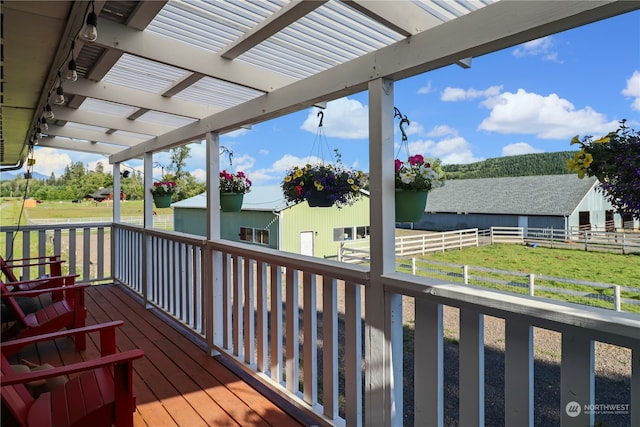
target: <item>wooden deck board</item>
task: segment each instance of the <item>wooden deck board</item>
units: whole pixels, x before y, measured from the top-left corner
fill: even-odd
[[[146,309],[126,292],[114,285],[101,285],[90,287],[86,294],[87,324],[101,323],[112,320],[123,320],[125,325],[117,331],[117,344],[120,351],[139,348],[145,351],[145,357],[134,362],[134,386],[137,402],[137,409],[134,415],[135,426],[273,426],[282,427],[311,425],[310,419],[300,418],[299,410],[281,402],[289,411],[284,410],[243,380],[214,357],[210,356],[197,345],[178,330],[171,327],[162,319]],[[56,365],[94,358],[99,355],[99,340],[97,335],[87,340],[87,350],[81,354],[75,353],[72,338],[56,340],[56,345],[43,343],[23,351],[17,356],[42,363],[46,362]]]

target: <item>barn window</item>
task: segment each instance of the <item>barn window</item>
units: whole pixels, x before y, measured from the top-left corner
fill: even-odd
[[[239,236],[241,241],[245,241],[255,243],[267,245],[269,244],[269,230],[265,229],[258,229],[247,227],[241,227]]]

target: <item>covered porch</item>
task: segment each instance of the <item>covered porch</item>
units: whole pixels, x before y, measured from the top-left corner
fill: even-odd
[[[571,402],[580,402],[581,409],[616,398],[620,413],[606,415],[582,412],[583,420],[634,426],[638,406],[640,322],[637,315],[508,294],[393,272],[384,275],[381,296],[374,293],[369,268],[222,241],[211,241],[129,225],[104,223],[95,225],[28,227],[19,232],[35,247],[49,235],[55,236],[53,250],[64,253],[72,240],[102,242],[98,246],[87,244],[79,255],[69,258],[69,272],[81,275],[79,280],[107,283],[89,291],[89,313],[93,322],[124,318],[126,324],[120,346],[145,348],[148,358],[134,366],[140,379],[150,374],[154,387],[141,383],[138,415],[143,417],[147,406],[161,405],[162,411],[150,411],[155,416],[188,405],[183,415],[203,419],[219,416],[218,405],[241,425],[269,422],[268,414],[306,425],[495,425],[577,425],[574,414],[563,409]],[[627,349],[619,363],[629,364],[626,376],[604,379],[597,370],[597,357],[613,357],[607,351],[596,354],[596,347],[610,345]],[[548,367],[540,364],[539,355],[549,349],[534,336],[542,330],[554,334],[559,341],[558,361]],[[368,402],[388,403],[390,419],[377,423],[368,412]],[[382,313],[389,313],[381,336],[382,346],[371,345],[378,332],[372,325]],[[444,313],[455,309],[459,330],[453,342]],[[504,323],[498,337],[488,335],[485,323],[498,319]],[[388,360],[379,353],[382,349],[389,360],[381,374],[373,361]],[[606,392],[607,381],[615,381],[615,394]],[[538,378],[549,367],[557,374]],[[274,406],[261,412],[260,408],[271,399]],[[1,232],[10,233],[17,231],[4,227]],[[504,344],[496,351],[495,342]],[[163,371],[161,379],[153,372]]]

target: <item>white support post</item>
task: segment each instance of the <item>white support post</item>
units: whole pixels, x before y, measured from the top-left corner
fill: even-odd
[[[317,395],[317,379],[318,375],[317,358],[317,314],[316,275],[308,272],[303,272],[303,344],[303,394],[305,402],[313,406],[318,402]]]
[[[485,421],[484,402],[484,314],[468,309],[460,309],[460,332],[459,355],[459,426],[483,426]]]
[[[352,427],[361,427],[364,425],[362,417],[362,409],[363,405],[361,380],[362,376],[362,351],[361,288],[358,284],[347,282],[345,286],[345,397],[345,417],[346,425]],[[371,423],[377,425],[381,422],[376,421]],[[371,425],[368,421],[366,425]]]
[[[394,152],[394,88],[392,80],[378,79],[370,82],[368,86],[369,100],[370,181],[371,269],[370,286],[366,287],[365,304],[366,321],[365,344],[365,396],[366,405],[365,424],[372,427],[398,425],[402,425],[402,401],[397,401],[397,391],[402,389],[402,378],[395,378],[399,383],[395,385],[393,372],[399,367],[392,366],[391,343],[394,337],[388,316],[401,308],[401,298],[386,298],[382,274],[395,271],[395,201]],[[400,336],[394,339],[402,339],[400,322]]]
[[[207,295],[205,308],[207,315],[207,330],[206,334],[209,353],[213,355],[219,354],[214,348],[224,342],[224,331],[225,325],[223,320],[225,299],[223,297],[223,255],[219,252],[212,252],[207,255],[211,265],[207,267],[209,280],[203,281],[203,285],[206,289],[205,294]],[[221,234],[220,227],[219,194],[219,135],[215,133],[206,133],[206,156],[207,160],[206,173],[207,202],[206,206],[207,230],[207,240],[220,239]]]
[[[585,405],[592,405],[595,401],[594,351],[594,343],[587,335],[577,332],[573,334],[566,332],[562,334],[561,353],[562,357],[561,364],[561,384],[560,423],[564,427],[590,426],[594,424],[594,411],[585,411]]]
[[[619,285],[615,285],[613,286],[614,294],[614,307],[615,311],[620,312],[621,310],[621,292],[620,287]]]
[[[121,209],[120,202],[121,186],[120,163],[115,163],[113,166],[113,223],[119,223],[120,221]]]
[[[417,258],[413,257],[411,259],[411,273],[412,275],[416,275],[417,268],[416,267],[416,259]]]
[[[268,323],[267,316],[269,311],[267,305],[268,298],[267,293],[267,264],[259,260],[256,265],[257,283],[257,288],[256,292],[257,298],[256,317],[257,339],[257,368],[258,372],[266,372],[268,368]]]
[[[282,343],[283,345],[282,302],[282,275],[280,267],[272,264],[270,267],[270,331],[270,376],[271,380],[278,384],[282,383],[283,373],[282,365],[283,361]]]
[[[534,296],[535,294],[535,274],[532,273],[528,275],[528,284],[529,296]]]
[[[152,172],[153,152],[145,152],[143,161],[144,163],[143,185],[144,191],[144,229],[153,228],[153,200],[150,191],[153,179]],[[152,241],[152,237],[145,232],[143,235],[144,243],[142,249],[143,270],[142,271],[142,295],[146,308],[152,308],[148,301],[152,283],[151,271],[152,265],[151,249]]]
[[[463,265],[462,270],[463,268],[463,283],[464,285],[468,285],[469,283],[468,266],[467,265]]]
[[[507,319],[505,327],[505,427],[534,427],[534,401],[533,328],[528,324],[519,320]]]
[[[285,314],[286,334],[286,346],[285,350],[286,366],[286,388],[291,393],[297,394],[299,390],[299,312],[298,271],[291,268],[287,267],[286,274],[286,310]]]
[[[322,360],[323,368],[322,372],[323,390],[323,403],[324,415],[331,420],[335,420],[339,416],[338,395],[339,386],[338,373],[338,347],[337,280],[324,276],[322,282],[322,322],[323,356]],[[350,330],[346,327],[351,324],[345,318],[345,332],[346,342],[345,347],[349,345],[350,340],[349,335]],[[356,402],[356,407],[360,407],[362,399],[360,382],[358,382],[355,387],[360,397],[360,402]],[[345,371],[346,373],[349,362],[345,361]],[[361,408],[359,414],[356,418],[361,420]],[[350,382],[345,372],[346,383]],[[345,358],[349,358],[349,353],[346,351]],[[358,328],[360,328],[360,322],[358,321]],[[347,313],[351,310],[346,309]]]
[[[444,399],[443,328],[443,308],[441,304],[436,304],[424,299],[416,298],[415,305],[415,323],[414,340],[415,344],[414,361],[414,425],[443,426],[444,422]]]

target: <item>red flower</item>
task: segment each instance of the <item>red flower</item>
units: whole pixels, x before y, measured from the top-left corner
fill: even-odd
[[[395,159],[395,171],[397,172],[402,168],[403,162],[397,159]]]

